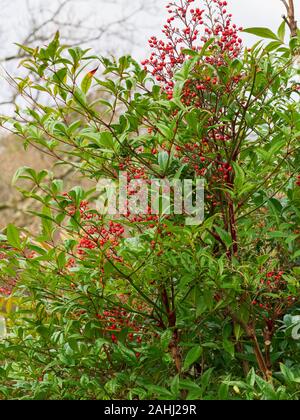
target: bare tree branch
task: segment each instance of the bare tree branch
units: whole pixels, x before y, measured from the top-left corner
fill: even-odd
[[[298,30],[298,26],[295,15],[295,11],[294,0],[281,0],[285,7],[287,11],[287,16],[284,15],[283,18],[286,22],[289,28],[291,33],[291,37],[296,37],[297,35]]]
[[[105,49],[105,53],[114,53],[121,42],[127,44],[129,48],[133,45],[137,45],[139,40],[136,36],[137,28],[136,23],[138,15],[146,11],[150,13],[157,4],[157,0],[149,0],[146,2],[142,0],[137,0],[133,5],[122,0],[98,0],[89,4],[96,11],[92,15],[87,7],[87,14],[77,14],[74,12],[77,4],[82,4],[82,0],[60,0],[58,4],[54,3],[48,4],[42,0],[38,1],[26,0],[26,7],[29,18],[29,29],[27,34],[20,40],[19,44],[35,47],[42,44],[46,44],[57,30],[60,30],[62,42],[67,45],[77,46],[81,45],[94,47],[96,54],[101,48]],[[17,65],[17,61],[26,57],[27,55],[25,51],[19,48],[16,53],[0,57],[0,61],[7,70],[8,66]],[[6,95],[0,103],[0,106],[6,106],[15,103],[18,98],[18,93],[10,96]],[[108,17],[103,15],[102,10],[102,6],[107,6],[108,3],[118,11],[117,17],[114,12]]]

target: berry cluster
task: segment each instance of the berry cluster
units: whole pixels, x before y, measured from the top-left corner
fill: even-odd
[[[119,164],[118,169],[127,172],[127,196],[134,196],[138,192],[139,186],[138,181],[141,180],[148,182],[150,184],[151,181],[145,167],[138,166],[138,165],[133,163],[131,158],[129,157]],[[132,223],[157,222],[159,218],[159,216],[152,214],[151,206],[149,204],[146,214],[139,214],[135,215],[131,214],[127,201],[126,205],[128,210],[126,216],[127,220]],[[137,186],[133,188],[130,184],[131,181],[137,181]],[[135,152],[140,153],[145,150],[142,148],[138,148]],[[152,224],[148,227],[155,227]],[[155,149],[155,154],[157,153],[157,149]]]
[[[99,249],[107,248],[105,252],[107,258],[111,258],[117,261],[121,262],[122,258],[117,255],[116,249],[120,243],[119,238],[123,237],[124,232],[124,228],[121,224],[110,221],[108,227],[102,226],[99,227],[93,226],[86,228],[84,234],[80,240],[78,246],[78,254],[83,257],[86,253],[86,250],[90,249],[90,250],[98,248]]]
[[[226,7],[228,2],[216,0],[203,0],[202,8],[192,6],[195,0],[182,0],[172,2],[167,5],[167,9],[170,16],[164,26],[163,30],[166,40],[159,40],[154,36],[150,37],[149,44],[153,51],[149,59],[143,61],[142,64],[147,71],[151,70],[152,75],[155,76],[157,81],[163,84],[170,100],[173,96],[174,81],[173,78],[176,71],[184,62],[188,57],[184,50],[202,51],[203,46],[207,41],[213,40],[209,48],[210,54],[206,58],[206,63],[218,66],[225,64],[225,58],[233,59],[239,56],[241,49],[242,39],[238,37],[239,28],[231,22],[232,15],[228,13]],[[194,81],[190,81],[184,96],[188,98],[188,103],[193,98],[200,92],[217,84],[218,79],[209,75],[203,75],[203,78]]]
[[[232,185],[233,169],[232,165],[227,162],[220,156],[213,158],[212,156],[211,149],[213,148],[212,141],[219,142],[229,141],[229,137],[225,135],[214,132],[213,137],[211,132],[208,136],[203,139],[201,143],[197,142],[193,143],[188,143],[183,146],[176,146],[176,150],[175,157],[181,160],[182,164],[187,164],[188,170],[193,171],[196,176],[206,177],[209,188],[207,190],[211,192],[206,195],[206,203],[210,203],[213,208],[221,204],[219,200],[218,189],[225,185],[229,187]]]
[[[89,203],[86,201],[81,201],[79,205],[79,208],[74,204],[73,203],[67,206],[66,210],[68,215],[71,217],[75,215],[77,211],[78,209],[80,213],[82,217],[83,215],[85,219],[92,218],[92,215],[87,213],[87,211],[89,208]],[[64,193],[63,196],[72,201],[72,199],[68,193]]]
[[[293,305],[296,302],[297,298],[291,295],[287,296],[282,296],[283,292],[286,295],[288,285],[286,280],[283,279],[284,273],[283,271],[278,272],[271,271],[266,274],[261,280],[256,292],[256,298],[252,301],[252,305],[257,308],[265,314],[267,318],[270,318],[274,320],[278,319],[285,311],[289,307]]]
[[[300,175],[298,175],[296,183],[297,186],[300,186]]]
[[[83,228],[77,248],[77,253],[82,259],[86,254],[87,250],[92,250],[97,249],[101,252],[105,252],[106,258],[114,260],[118,262],[122,262],[122,258],[117,254],[117,248],[120,244],[120,240],[124,235],[125,229],[121,224],[113,221],[109,221],[108,226],[105,226],[101,215],[98,214],[89,210],[89,203],[86,201],[81,201],[78,209],[73,203],[67,207],[67,212],[69,216],[73,216],[79,209],[83,226]],[[75,258],[70,258],[67,265],[69,267],[73,267],[75,264]],[[70,198],[66,193],[65,195],[70,199]]]
[[[16,284],[16,280],[11,279],[7,279],[4,284],[0,285],[0,296],[5,296],[7,297],[11,295]]]
[[[7,297],[11,295],[16,282],[15,280],[8,279],[5,277],[1,278],[0,279],[1,283],[0,284],[0,296],[5,296]],[[6,244],[1,244],[0,247],[0,260],[4,260],[8,258],[7,253],[10,249]]]
[[[205,46],[207,53],[195,60],[190,78],[185,81],[181,94],[181,101],[187,106],[197,109],[204,109],[215,117],[209,117],[203,127],[202,138],[196,142],[192,139],[186,141],[184,145],[175,143],[175,152],[174,156],[187,166],[187,170],[197,176],[206,177],[209,185],[210,195],[206,197],[213,207],[220,205],[219,188],[225,186],[231,189],[234,176],[232,167],[228,160],[228,154],[224,149],[232,147],[230,143],[234,135],[232,131],[231,123],[220,123],[224,116],[222,109],[217,110],[212,99],[227,94],[232,94],[238,87],[243,76],[241,71],[233,72],[230,76],[223,78],[217,69],[221,66],[228,66],[228,61],[233,60],[241,54],[242,48],[242,40],[237,33],[243,29],[232,23],[232,15],[227,12],[227,2],[216,0],[177,0],[167,5],[169,17],[163,30],[166,40],[159,40],[155,37],[150,38],[149,42],[153,51],[149,59],[142,63],[161,85],[170,101],[173,97],[173,89],[175,84],[174,73],[181,68],[184,62],[190,58],[189,51],[201,51],[205,43],[210,42]],[[152,154],[158,154],[158,147],[152,147]],[[153,128],[149,128],[149,133],[153,134]]]
[[[136,314],[129,312],[122,307],[117,307],[105,310],[101,313],[96,314],[97,319],[101,322],[101,329],[105,337],[109,338],[114,344],[117,344],[119,340],[125,340],[125,345],[136,350],[136,357],[139,358],[140,356],[141,347],[146,336],[150,334],[144,323],[142,324],[138,321],[138,317]],[[146,313],[149,312],[149,308],[145,304],[133,302],[135,311],[142,311]],[[119,297],[125,302],[129,300],[124,295]],[[122,334],[126,330],[126,337]]]
[[[2,252],[0,252],[0,260],[2,260],[6,258],[6,254]]]

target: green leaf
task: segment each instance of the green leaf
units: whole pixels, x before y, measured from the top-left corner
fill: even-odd
[[[83,50],[79,47],[74,47],[76,48],[71,48],[67,50],[72,58],[73,64],[73,73],[75,72],[79,65],[80,61],[88,50]]]
[[[28,167],[22,167],[18,169],[14,175],[12,181],[12,182],[13,187],[17,182],[20,179],[28,179],[34,182],[38,181],[37,180],[37,175],[36,171]]]
[[[256,382],[259,388],[263,394],[264,395],[264,399],[274,400],[278,400],[277,395],[272,384],[267,382],[257,375],[256,378]]]
[[[81,107],[86,108],[87,104],[86,97],[84,93],[78,88],[76,88],[73,95],[74,99]]]
[[[210,382],[211,376],[214,370],[214,368],[209,368],[202,374],[201,379],[202,391],[205,392]]]
[[[285,365],[281,363],[280,365],[280,369],[282,373],[283,374],[286,381],[292,383],[290,382],[294,382],[295,378],[295,377],[292,371]]]
[[[169,161],[170,160],[168,152],[164,151],[160,151],[158,155],[158,162],[161,170],[164,172],[167,170]]]
[[[223,341],[223,347],[226,352],[230,354],[232,358],[234,357],[235,353],[235,348],[233,342],[232,343],[229,339],[225,338]]]
[[[42,227],[42,233],[45,240],[50,240],[52,239],[52,235],[54,231],[53,218],[51,212],[51,210],[46,206],[44,206],[41,213],[38,215],[41,219]]]
[[[210,45],[214,43],[215,39],[216,38],[212,37],[202,46],[200,53],[201,58],[202,57],[208,55],[209,55],[209,49]]]
[[[190,74],[191,69],[193,65],[195,58],[192,60],[188,60],[184,62],[181,68],[177,73],[176,71],[174,78],[176,79],[174,80],[186,81]]]
[[[172,139],[173,135],[173,131],[170,127],[165,124],[161,123],[159,123],[158,122],[157,127],[160,131],[161,134],[168,139]]]
[[[182,90],[184,86],[184,82],[180,81],[177,81],[175,85],[173,91],[173,97],[174,99],[178,99],[180,100],[182,92]]]
[[[45,51],[46,58],[50,58],[54,59],[60,43],[60,35],[58,31],[57,31],[52,42],[49,45]]]
[[[176,375],[172,381],[171,384],[171,391],[174,396],[177,397],[179,393],[179,375]]]
[[[278,34],[278,38],[283,42],[284,42],[286,30],[286,23],[284,19],[283,21],[279,27],[277,34]]]
[[[29,47],[28,46],[17,43],[15,43],[16,47],[17,45],[18,47],[26,52],[31,55],[34,53],[34,49]]]
[[[189,369],[191,365],[192,365],[199,359],[202,354],[203,350],[201,346],[199,345],[198,345],[189,350],[189,351],[186,356],[183,367],[185,371]]]
[[[243,68],[243,61],[237,58],[233,60],[230,66],[230,68],[236,72],[236,73],[240,73]]]
[[[171,330],[167,330],[163,332],[160,339],[161,345],[164,351],[165,350],[166,350],[169,345],[170,342],[172,338],[173,332]]]
[[[150,384],[148,385],[147,386],[147,390],[152,393],[159,397],[161,399],[168,399],[173,398],[173,394],[169,391],[167,390],[163,387],[155,385]]]
[[[108,132],[103,132],[97,133],[85,131],[82,131],[82,135],[86,138],[91,140],[91,141],[102,149],[106,149],[106,151],[114,150],[116,145],[112,133]]]
[[[113,150],[115,145],[114,144],[114,139],[112,133],[108,132],[102,132],[100,135],[100,144],[107,148],[107,149],[111,149]]]
[[[58,267],[61,271],[62,270],[65,268],[66,264],[66,256],[65,252],[62,252],[58,255],[57,260]]]
[[[199,53],[197,51],[190,49],[183,49],[181,52],[182,54],[187,55],[193,57],[199,56]]]
[[[81,89],[85,95],[86,94],[87,94],[91,86],[92,82],[93,75],[90,71],[83,79],[81,83]]]
[[[273,33],[270,29],[263,27],[251,27],[253,28],[248,28],[243,30],[243,32],[249,33],[260,37],[269,39],[278,40],[278,39],[277,35]]]
[[[20,250],[22,248],[20,236],[20,232],[18,228],[12,224],[9,224],[7,228],[7,233],[6,231],[8,243],[15,248]]]
[[[243,334],[243,330],[241,326],[239,324],[235,324],[234,327],[234,331],[235,337],[237,341],[240,339]]]
[[[67,68],[63,68],[59,70],[53,75],[53,81],[59,85],[65,84],[67,75]]]
[[[215,226],[215,229],[218,234],[222,240],[228,248],[230,247],[232,243],[232,239],[229,233],[223,229],[217,226]]]
[[[237,163],[233,162],[234,169],[235,173],[234,184],[235,190],[238,194],[240,192],[245,182],[245,175],[243,169]]]
[[[69,191],[69,195],[74,201],[77,207],[79,207],[81,201],[83,200],[84,196],[84,191],[82,187],[80,186],[75,186]]]
[[[222,383],[219,388],[218,391],[218,396],[219,400],[226,400],[228,399],[229,391],[229,385],[225,383]]]
[[[282,46],[282,42],[280,41],[272,41],[266,46],[265,50],[268,52],[271,52],[276,50],[277,49]]]

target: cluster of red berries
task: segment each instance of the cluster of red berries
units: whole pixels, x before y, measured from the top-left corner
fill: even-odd
[[[4,260],[7,256],[6,253],[2,252],[0,252],[0,260]],[[2,249],[4,249],[3,246]]]
[[[152,75],[155,76],[157,81],[163,84],[170,100],[173,96],[174,81],[173,76],[177,69],[183,64],[187,57],[184,51],[186,49],[196,51],[200,51],[205,43],[213,37],[213,41],[209,48],[211,54],[204,59],[209,64],[220,66],[225,63],[224,56],[228,57],[232,59],[239,56],[241,49],[242,39],[238,37],[239,28],[231,22],[232,15],[226,12],[227,1],[211,0],[203,0],[203,8],[198,8],[191,6],[196,0],[179,0],[167,5],[168,12],[170,16],[164,26],[163,31],[167,41],[159,40],[154,36],[150,38],[149,43],[150,47],[154,49],[149,59],[142,62],[146,71],[151,70]],[[188,98],[188,104],[191,100],[191,96],[195,99],[200,92],[206,90],[208,85],[212,86],[217,84],[218,80],[215,76],[206,75],[202,80],[196,80],[189,83],[184,92],[183,98]],[[204,21],[204,14],[207,19],[208,23]]]
[[[75,215],[77,211],[78,209],[80,213],[80,215],[85,217],[85,219],[89,218],[93,218],[91,214],[87,214],[87,211],[89,207],[89,203],[86,201],[81,201],[79,205],[79,208],[73,203],[69,205],[68,205],[66,209],[67,213],[70,217]],[[63,196],[67,198],[68,200],[72,201],[72,199],[68,193],[64,193]]]
[[[208,152],[210,148],[210,138],[208,137],[203,139],[201,143],[196,142],[194,143],[188,143],[183,146],[176,146],[176,150],[175,157],[181,159],[182,163],[186,163],[190,169],[194,171],[196,176],[206,176],[211,194],[206,194],[206,202],[209,203],[214,207],[221,204],[213,194],[214,190],[217,191],[220,186],[226,185],[230,186],[232,181],[233,167],[228,162],[224,161],[220,158],[213,159],[210,157]],[[227,141],[229,138],[223,135],[214,133],[214,137],[215,141]]]
[[[0,295],[9,296],[12,294],[13,290],[16,285],[16,279],[6,278],[2,282],[4,283],[0,285]],[[0,260],[9,260],[9,252],[13,252],[12,251],[16,252],[18,251],[14,248],[13,248],[6,244],[1,244],[0,246],[0,250],[3,249],[0,252]],[[31,259],[35,257],[37,252],[33,251],[28,250],[30,249],[25,249],[20,256],[26,259]]]
[[[122,258],[117,255],[116,249],[120,243],[119,238],[123,237],[125,229],[121,224],[110,221],[108,227],[102,226],[99,227],[93,226],[86,228],[84,234],[79,242],[78,249],[78,254],[83,257],[86,253],[86,250],[90,249],[90,250],[98,248],[102,249],[108,245],[109,245],[105,252],[107,258],[111,258],[117,261],[121,262]]]
[[[283,279],[284,273],[283,271],[277,272],[271,271],[266,274],[264,278],[262,278],[256,292],[256,298],[252,301],[252,305],[265,312],[269,318],[277,319],[279,317],[284,313],[285,309],[293,305],[298,299],[294,296],[290,295],[286,296],[287,288],[288,285],[286,280]]]
[[[134,314],[121,307],[116,307],[114,308],[105,310],[101,313],[96,314],[97,319],[100,321],[102,330],[105,337],[109,338],[114,344],[118,343],[120,334],[125,330],[127,331],[125,341],[127,346],[139,351],[145,338],[149,333],[146,327],[139,322]],[[144,304],[139,303],[134,305],[138,311],[144,311],[145,313],[149,312],[149,308]],[[136,357],[139,358],[141,353],[138,351],[136,353]],[[123,296],[123,301],[127,301],[126,297]]]
[[[212,164],[215,168],[214,174],[218,175],[212,175],[211,180],[218,181],[228,181],[229,175],[233,169],[229,163],[221,161],[217,159],[213,159],[206,156],[208,149],[209,151],[207,140],[205,137],[201,143],[188,143],[183,146],[176,146],[176,152],[178,152],[174,155],[178,158],[182,157],[182,162],[188,164],[195,170],[195,174],[203,176],[207,173],[207,166]],[[226,138],[222,135],[222,142]],[[218,139],[221,137],[219,135]]]
[[[135,179],[137,180],[142,179],[146,180],[148,177],[145,171],[145,169],[140,167],[135,164],[132,163],[132,161],[131,157],[127,157],[123,162],[119,164],[119,170],[124,171],[126,170],[127,174],[127,181],[130,182],[130,180]],[[143,152],[143,148],[138,148],[134,151],[137,153],[141,153]]]
[[[300,186],[300,175],[298,175],[297,178],[296,185],[299,186]]]
[[[159,40],[155,37],[150,38],[149,42],[153,51],[149,59],[144,61],[145,70],[150,71],[163,88],[169,99],[173,99],[174,74],[190,56],[186,50],[201,51],[206,41],[211,41],[208,50],[208,54],[195,62],[192,76],[184,84],[181,95],[181,100],[185,105],[210,111],[215,116],[217,112],[210,96],[234,91],[243,77],[242,73],[236,73],[223,80],[217,71],[217,67],[228,64],[228,60],[233,60],[241,54],[242,48],[242,40],[237,33],[243,29],[232,23],[232,15],[227,12],[227,2],[218,0],[203,0],[196,4],[196,0],[176,0],[166,6],[170,17],[163,29],[166,40]],[[233,136],[231,125],[225,123],[217,128],[215,118],[209,118],[204,127],[203,138],[197,142],[192,141],[184,145],[177,145],[174,156],[187,164],[189,170],[193,170],[196,176],[206,176],[212,194],[206,198],[216,207],[219,203],[219,194],[212,191],[218,191],[219,186],[224,184],[231,188],[233,168],[220,153],[215,159],[216,149],[226,149],[226,143],[231,141]],[[157,154],[159,149],[153,146],[152,153]],[[222,111],[219,111],[218,120],[222,117]],[[148,132],[153,134],[153,127]]]
[[[127,172],[127,195],[131,196],[135,195],[138,191],[140,185],[134,186],[130,185],[130,181],[137,181],[141,180],[150,184],[151,180],[146,172],[146,168],[140,167],[132,163],[131,157],[127,157],[123,162],[119,164],[119,169]],[[138,222],[138,223],[149,222],[156,222],[160,219],[158,215],[152,214],[152,210],[150,204],[148,206],[146,214],[139,214],[135,215],[131,214],[129,207],[129,203],[128,200],[125,204],[127,208],[126,219],[133,223]],[[142,152],[141,147],[135,150],[138,153]],[[150,224],[150,228],[155,226]]]
[[[5,281],[5,284],[0,285],[0,296],[5,296],[7,297],[11,295],[16,284],[16,280],[10,279],[9,279]]]
[[[16,282],[15,280],[6,279],[5,277],[5,279],[1,279],[2,281],[0,285],[0,295],[8,297],[9,296],[12,294],[13,288],[15,286]],[[6,244],[2,244],[1,243],[0,248],[3,251],[0,251],[0,260],[8,259],[7,258],[6,250],[7,251],[9,250],[9,248]]]
[[[105,248],[105,254],[108,259],[112,259],[118,262],[122,262],[124,260],[117,254],[117,248],[120,244],[120,240],[124,235],[125,229],[121,224],[113,221],[109,221],[108,226],[104,225],[102,218],[102,215],[98,215],[97,213],[89,211],[89,203],[86,201],[81,201],[78,209],[73,203],[67,207],[67,212],[69,216],[73,216],[79,209],[84,226],[77,248],[77,253],[82,259],[86,254],[87,250],[99,249],[99,251],[103,251]],[[67,264],[67,267],[73,267],[75,264],[75,258],[70,258]],[[65,195],[70,199],[70,198],[66,193]]]

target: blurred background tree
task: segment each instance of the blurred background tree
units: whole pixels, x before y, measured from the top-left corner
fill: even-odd
[[[94,52],[104,54],[131,54],[140,55],[146,43],[138,34],[144,33],[147,40],[147,34],[154,30],[156,20],[158,0],[136,0],[128,2],[121,0],[56,0],[49,2],[42,0],[15,0],[13,6],[10,2],[2,0],[1,4],[3,16],[3,24],[0,33],[0,63],[2,76],[0,82],[1,95],[0,100],[0,113],[13,113],[14,108],[18,101],[22,100],[15,83],[10,77],[10,73],[16,74],[19,63],[26,55],[18,44],[34,47],[47,44],[58,29],[62,40],[65,44],[84,48],[91,48]],[[53,164],[53,160],[36,150],[29,148],[24,154],[23,145],[19,142],[15,141],[14,136],[8,136],[6,132],[2,132],[0,140],[0,229],[4,227],[9,221],[13,221],[22,226],[27,226],[26,210],[32,203],[23,201],[18,193],[11,185],[11,180],[15,171],[22,166],[29,166],[37,169],[50,168]],[[71,171],[65,172],[61,171],[58,175],[67,179]],[[40,92],[37,91],[35,98],[38,102]],[[20,71],[19,76],[26,76]]]

